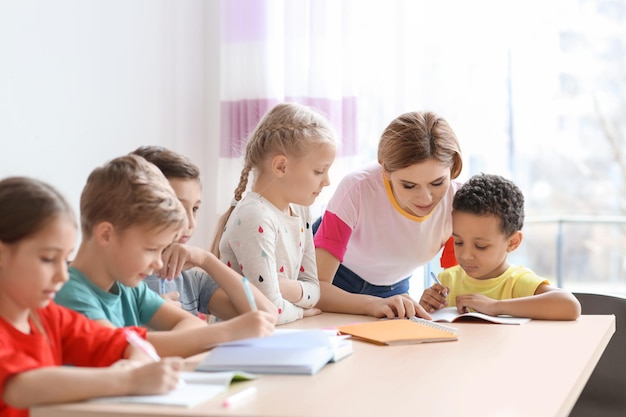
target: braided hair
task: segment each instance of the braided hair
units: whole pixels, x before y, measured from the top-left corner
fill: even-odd
[[[250,135],[246,145],[244,156],[244,166],[241,172],[239,183],[235,189],[231,205],[218,223],[217,230],[211,250],[219,258],[219,243],[229,217],[235,206],[242,198],[247,188],[251,172],[261,170],[264,161],[270,156],[280,154],[288,155],[295,158],[302,157],[308,153],[312,147],[324,143],[335,143],[335,132],[328,120],[309,107],[293,103],[281,103],[274,107],[262,117]]]

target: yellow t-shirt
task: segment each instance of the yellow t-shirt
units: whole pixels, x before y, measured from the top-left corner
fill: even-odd
[[[537,288],[542,284],[550,284],[548,280],[540,277],[531,270],[522,266],[511,266],[501,275],[497,277],[483,280],[476,279],[468,276],[460,266],[456,266],[445,270],[439,274],[439,279],[443,285],[449,288],[448,300],[449,306],[456,306],[456,296],[458,295],[479,293],[493,299],[500,300],[530,296],[534,295]]]

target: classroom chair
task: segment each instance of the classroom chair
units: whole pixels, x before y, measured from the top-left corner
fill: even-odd
[[[602,294],[584,293],[573,293],[581,304],[582,314],[595,315],[614,314],[616,319],[616,330],[571,412],[569,417],[591,417],[596,416],[609,417],[626,415],[626,298]]]

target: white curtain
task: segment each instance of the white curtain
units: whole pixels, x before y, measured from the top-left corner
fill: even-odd
[[[221,4],[220,29],[220,110],[221,114],[219,171],[228,181],[221,182],[218,194],[224,209],[229,205],[242,166],[240,157],[249,133],[264,113],[279,102],[295,102],[315,108],[329,119],[337,131],[341,141],[336,165],[344,165],[358,153],[357,113],[358,109],[356,84],[353,75],[356,70],[350,57],[355,45],[349,35],[349,2],[334,0],[223,0]]]
[[[513,155],[537,146],[540,136],[523,130],[527,126],[548,133],[554,130],[553,113],[548,100],[533,99],[539,94],[550,97],[556,93],[558,80],[545,68],[557,51],[558,34],[547,24],[563,4],[543,5],[534,0],[528,2],[400,0],[222,0],[220,4],[220,110],[218,207],[225,211],[230,201],[241,169],[240,155],[248,135],[263,113],[278,102],[291,101],[315,107],[329,118],[342,138],[339,156],[331,170],[331,184],[318,199],[313,209],[321,210],[337,183],[347,171],[376,157],[379,136],[389,122],[401,113],[418,110],[435,111],[447,119],[459,137],[464,154],[465,166],[462,178],[483,170],[511,176]]]

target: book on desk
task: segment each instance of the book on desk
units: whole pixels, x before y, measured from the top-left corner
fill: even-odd
[[[531,320],[530,318],[506,316],[493,316],[475,311],[464,313],[459,313],[456,306],[453,306],[440,309],[430,314],[433,321],[450,323],[458,321],[467,321],[471,320],[501,324],[510,324],[517,325],[525,323]]]
[[[352,341],[346,336],[337,335],[335,331],[317,330],[285,330],[277,329],[273,335],[267,337],[246,339],[224,343],[217,346],[210,351],[196,368],[196,371],[231,371],[235,370],[263,374],[300,374],[313,375],[330,362],[336,362],[351,354],[353,350]]]
[[[340,326],[336,327],[340,333],[350,335],[356,339],[380,345],[401,345],[425,343],[452,341],[458,340],[459,333],[458,329],[443,325],[419,318],[415,317],[411,319],[384,319]]]
[[[90,402],[113,403],[127,403],[144,404],[165,405],[187,407],[193,407],[201,403],[209,400],[228,390],[229,386],[234,382],[252,380],[256,378],[255,375],[243,372],[214,372],[210,373],[190,372],[180,372],[181,381],[175,389],[165,394],[143,395],[136,395],[105,397],[97,398],[89,400]]]

